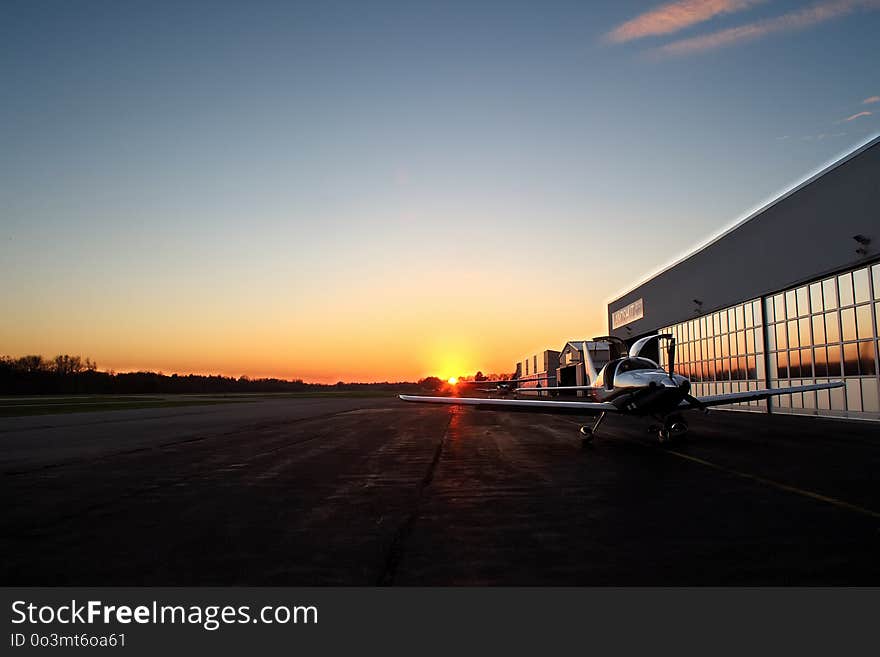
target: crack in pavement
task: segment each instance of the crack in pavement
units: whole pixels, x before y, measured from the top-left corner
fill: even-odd
[[[399,527],[388,549],[385,565],[376,582],[380,586],[393,586],[397,572],[404,555],[406,542],[413,531],[420,512],[426,489],[431,485],[445,445],[447,441],[450,426],[456,413],[460,412],[455,409],[451,409],[448,421],[442,436],[435,449],[433,457],[424,476],[417,486],[414,504],[411,512]]]

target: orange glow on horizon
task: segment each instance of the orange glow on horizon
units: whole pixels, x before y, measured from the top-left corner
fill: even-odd
[[[600,298],[549,321],[561,302],[531,280],[517,285],[520,294],[537,300],[533,312],[511,323],[510,296],[503,290],[487,295],[484,286],[498,286],[495,270],[448,270],[441,266],[407,264],[390,272],[364,265],[355,278],[330,271],[322,277],[296,278],[297,284],[267,285],[258,280],[230,281],[219,275],[205,288],[202,280],[151,280],[149,286],[121,291],[115,288],[84,298],[68,295],[55,304],[45,304],[40,296],[15,298],[16,321],[0,322],[0,355],[40,354],[48,358],[63,353],[91,358],[101,370],[217,374],[235,377],[297,379],[316,383],[413,381],[434,375],[444,381],[476,373],[510,375],[519,359],[543,349],[560,349],[566,340],[603,332]],[[223,283],[222,295],[213,289]]]
[[[458,378],[454,376],[448,378],[448,383],[452,385],[456,385],[458,382]]]

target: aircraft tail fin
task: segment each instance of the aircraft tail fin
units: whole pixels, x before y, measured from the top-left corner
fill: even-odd
[[[590,353],[587,342],[583,340],[582,346],[585,368],[585,372],[589,379],[589,385],[594,385],[597,378],[597,372]]]

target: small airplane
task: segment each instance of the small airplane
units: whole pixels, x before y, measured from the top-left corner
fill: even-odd
[[[618,413],[623,415],[652,417],[661,424],[656,430],[661,444],[686,433],[689,427],[680,412],[688,410],[700,410],[706,412],[709,407],[765,399],[773,396],[842,387],[843,381],[712,395],[698,398],[690,394],[691,385],[688,378],[674,372],[675,356],[675,338],[670,334],[655,334],[638,339],[624,356],[611,359],[597,374],[586,343],[583,343],[584,363],[592,386],[565,386],[540,388],[541,392],[569,390],[582,390],[587,392],[590,401],[575,401],[552,399],[501,399],[431,396],[399,395],[402,401],[479,407],[488,409],[545,413],[598,414],[598,418],[592,426],[581,426],[582,446],[591,443],[600,425],[608,413]],[[666,342],[668,370],[664,370],[653,360],[640,355],[643,348],[654,340]],[[619,347],[626,347],[618,338],[604,336],[593,340],[610,342]],[[528,391],[535,392],[535,388],[519,389],[514,392]]]
[[[540,387],[541,383],[538,383],[539,388],[518,388],[516,385],[523,382],[537,382],[555,380],[555,377],[539,377],[537,378],[523,378],[500,380],[469,380],[465,381],[459,380],[456,385],[479,384],[491,384],[496,387],[490,388],[479,388],[478,391],[502,396],[506,396],[513,393],[525,390],[533,391],[546,389]]]

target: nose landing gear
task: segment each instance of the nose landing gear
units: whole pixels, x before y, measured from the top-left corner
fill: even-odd
[[[582,448],[586,448],[592,443],[595,433],[599,426],[605,418],[606,413],[602,412],[592,427],[583,424],[578,431],[582,434],[581,443]]]
[[[651,430],[657,432],[659,442],[664,445],[669,443],[672,439],[684,436],[688,430],[688,423],[679,415],[672,415],[667,417],[663,421],[663,425],[659,427],[652,425]]]

